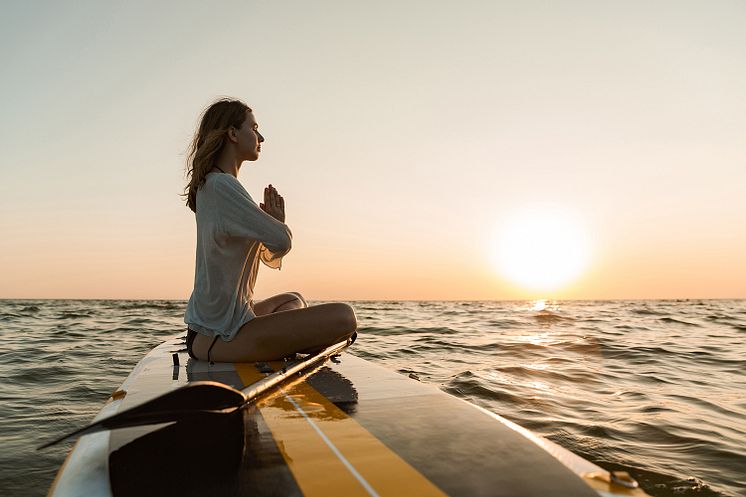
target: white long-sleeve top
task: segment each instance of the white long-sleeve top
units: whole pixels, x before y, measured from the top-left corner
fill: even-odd
[[[197,245],[194,289],[189,300],[183,321],[194,331],[213,337],[218,335],[228,342],[234,338],[241,326],[255,317],[251,304],[260,261],[271,268],[281,269],[282,257],[290,251],[292,234],[288,226],[264,212],[254,201],[238,179],[228,173],[207,173],[205,184],[197,191],[196,202]]]

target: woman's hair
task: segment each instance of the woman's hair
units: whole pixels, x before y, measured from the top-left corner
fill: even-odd
[[[186,204],[192,211],[196,213],[196,195],[198,190],[204,183],[207,174],[214,165],[216,158],[221,151],[227,140],[227,132],[231,127],[240,128],[246,118],[246,111],[252,111],[245,103],[237,99],[225,98],[220,98],[207,107],[201,116],[199,126],[190,145],[187,157],[186,172],[188,183],[182,196],[186,198]]]

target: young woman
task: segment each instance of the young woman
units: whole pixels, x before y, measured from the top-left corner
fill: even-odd
[[[282,257],[290,251],[292,234],[285,222],[285,200],[271,184],[264,190],[264,202],[257,205],[237,178],[242,162],[258,160],[263,140],[251,108],[239,100],[219,99],[205,110],[189,151],[187,169],[188,184],[185,190],[186,204],[196,214],[197,238],[195,285],[187,306],[184,321],[188,325],[187,346],[190,356],[196,359],[226,362],[250,362],[280,359],[296,352],[311,352],[351,337],[356,330],[357,322],[353,308],[343,303],[330,303],[308,307],[304,298],[297,292],[283,293],[255,303],[252,298],[260,261],[269,267],[280,269]]]

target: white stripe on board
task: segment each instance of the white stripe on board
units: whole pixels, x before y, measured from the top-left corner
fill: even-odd
[[[374,497],[381,497],[364,478],[359,473],[313,421],[291,397],[287,393],[284,389],[280,388],[280,390],[286,398],[296,409],[319,435],[322,439],[352,474],[361,484],[370,495]]]

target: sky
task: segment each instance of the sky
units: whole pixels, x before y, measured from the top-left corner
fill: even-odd
[[[296,290],[312,300],[420,300],[746,298],[746,3],[740,1],[468,1],[243,1],[117,2],[4,1],[0,27],[0,231],[0,298],[188,299],[193,287],[196,233],[194,215],[182,202],[186,151],[202,110],[219,96],[239,97],[250,105],[266,139],[259,162],[244,163],[238,178],[258,203],[265,185],[272,183],[284,197],[294,244],[280,271],[261,268],[255,297]],[[558,248],[584,254],[574,275],[558,287],[537,289],[509,278],[500,250],[506,227],[523,212],[541,213],[527,226],[532,259],[542,273],[567,264]],[[556,212],[577,228],[556,230]]]

